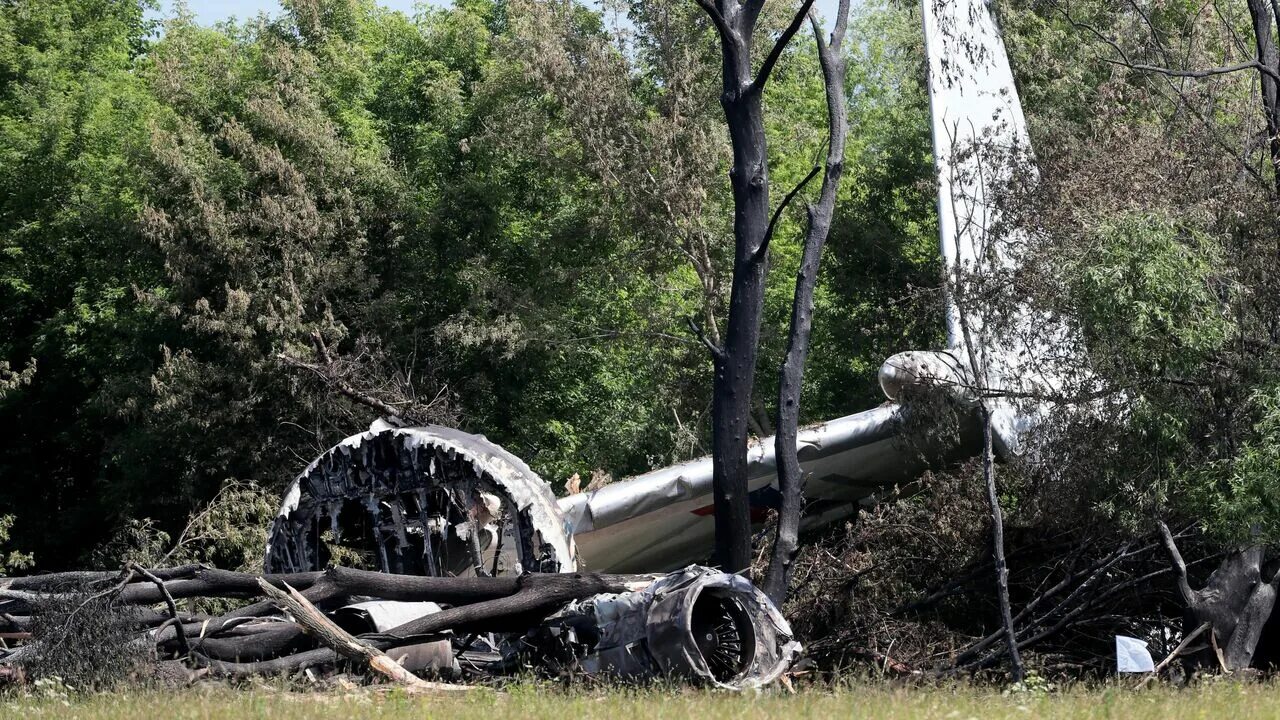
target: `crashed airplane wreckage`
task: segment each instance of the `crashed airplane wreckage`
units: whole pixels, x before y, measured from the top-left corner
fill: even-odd
[[[667,676],[731,689],[765,685],[786,672],[801,650],[774,604],[744,578],[697,566],[713,545],[711,459],[694,460],[560,499],[526,463],[484,437],[442,427],[398,427],[380,420],[369,430],[346,439],[315,460],[291,485],[271,526],[263,577],[196,567],[149,571],[135,566],[122,575],[79,573],[0,580],[0,632],[21,633],[71,582],[98,593],[114,589],[117,603],[141,606],[165,604],[169,611],[140,610],[134,618],[158,649],[224,676],[294,672],[356,658],[393,677],[424,670],[467,677],[499,675],[523,669],[603,673],[632,678]],[[980,157],[964,148],[977,144],[1029,149],[1026,127],[999,31],[984,0],[922,1],[939,200],[941,254],[956,283],[986,263],[1015,267],[1019,259],[1003,248],[1021,245],[1019,236],[994,247],[987,231],[1000,216],[990,197],[1010,173],[980,166]],[[1047,352],[1044,341],[1021,347],[985,331],[981,311],[948,303],[946,350],[902,353],[885,361],[879,379],[889,401],[880,407],[806,428],[798,436],[798,453],[807,478],[805,526],[814,527],[846,518],[878,491],[913,478],[925,466],[921,455],[901,443],[909,388],[920,387],[972,404],[973,387],[1010,387],[1020,395],[1050,394],[1059,384],[1028,364]],[[1015,453],[1044,410],[993,399],[988,403],[1000,452]],[[748,448],[753,510],[768,508],[776,471],[772,437]],[[179,612],[174,600],[190,597],[259,598],[270,597],[215,618]],[[1040,331],[1010,336],[1050,338],[1055,349],[1079,345],[1057,321],[1026,310],[1017,321]],[[933,449],[940,458],[971,455],[979,429],[975,413],[955,446]],[[328,566],[343,558],[338,548],[358,552],[382,572]],[[34,646],[27,645],[0,657],[0,665],[14,662]]]
[[[419,690],[444,690],[414,675],[421,672],[452,679],[489,678],[530,671],[556,675],[582,673],[636,680],[662,677],[727,689],[761,687],[774,681],[793,664],[802,649],[775,605],[746,578],[695,565],[667,574],[622,575],[575,572],[578,561],[571,529],[550,490],[524,463],[482,438],[440,427],[370,431],[326,453],[294,485],[271,535],[265,576],[194,566],[150,570],[131,565],[122,572],[75,572],[0,580],[0,639],[28,637],[37,616],[96,600],[116,606],[111,622],[134,627],[157,654],[221,677],[285,674],[358,662]],[[383,572],[329,566],[324,533],[338,542],[356,531],[377,541],[370,547]],[[216,617],[179,611],[177,601],[186,598],[259,598],[267,598]],[[37,642],[0,654],[0,672],[42,652]],[[314,521],[296,522],[302,511]],[[166,611],[143,609],[163,603]]]
[[[525,463],[483,437],[440,427],[397,428],[380,421],[370,431],[347,438],[312,463],[291,485],[272,530],[266,565],[267,572],[317,571],[330,561],[327,543],[345,544],[374,556],[382,569],[392,573],[441,574],[589,570],[615,572],[669,571],[706,558],[713,541],[711,458],[698,459],[559,499]],[[1004,388],[1006,396],[1052,396],[1063,384],[1035,361],[1081,344],[1059,319],[1019,307],[1012,330],[1000,338],[986,331],[982,308],[961,308],[949,300],[946,315],[948,346],[945,350],[904,352],[883,363],[878,379],[889,400],[884,406],[803,429],[797,441],[809,503],[803,523],[810,528],[846,518],[877,492],[913,478],[924,468],[924,454],[902,442],[906,395],[913,386],[944,393],[973,406],[972,388]],[[1016,268],[1026,237],[1015,230],[997,238],[1000,213],[994,198],[1016,170],[1008,164],[996,166],[976,148],[994,148],[1002,160],[1027,153],[1031,144],[1004,46],[986,0],[922,0],[935,157],[939,181],[940,250],[953,284],[987,270]],[[995,440],[1002,454],[1018,453],[1024,436],[1046,407],[989,399]],[[761,517],[777,495],[774,441],[769,437],[750,444],[749,481],[754,513]],[[955,458],[976,454],[977,412],[967,417],[957,446],[929,449],[933,456]]]

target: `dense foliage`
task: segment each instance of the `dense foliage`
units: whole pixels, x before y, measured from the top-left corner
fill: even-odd
[[[1034,651],[1033,666],[1113,672],[1112,636],[1125,634],[1149,639],[1156,656],[1173,651],[1173,639],[1202,622],[1171,578],[1178,574],[1157,528],[1167,522],[1189,565],[1189,587],[1201,588],[1221,559],[1224,569],[1250,551],[1269,560],[1247,578],[1265,593],[1274,568],[1276,533],[1276,389],[1280,381],[1276,168],[1258,73],[1222,70],[1257,57],[1250,18],[1243,3],[1014,1],[1000,3],[1000,18],[1029,121],[1039,174],[1018,173],[1001,200],[1014,226],[1029,230],[1025,266],[987,279],[985,301],[1017,308],[1016,301],[1068,319],[1088,344],[1084,357],[1069,352],[1045,361],[1068,380],[1025,455],[1000,466],[1002,503],[1007,511],[1010,589],[1019,644]],[[943,667],[971,672],[1000,667],[1006,660],[989,553],[990,510],[977,498],[981,470],[972,463],[922,478],[923,493],[896,495],[806,553],[790,610],[829,663],[869,661],[879,668]],[[1260,633],[1255,667],[1275,666],[1279,623],[1269,606],[1250,626]],[[1205,603],[1242,604],[1253,595],[1208,589]],[[1015,327],[995,312],[992,327]]]

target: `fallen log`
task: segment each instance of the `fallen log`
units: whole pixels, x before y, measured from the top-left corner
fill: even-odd
[[[0,589],[40,591],[64,591],[74,588],[84,588],[119,581],[123,574],[119,571],[70,571],[64,572],[6,578],[0,579]],[[188,564],[174,567],[154,569],[152,573],[162,580],[168,581],[184,577],[191,577],[204,566],[197,564]]]
[[[14,615],[4,614],[0,616],[0,631],[5,632],[24,632],[30,630],[32,623],[32,618],[28,615]]]
[[[218,660],[204,655],[198,651],[194,651],[191,657],[196,666],[207,669],[214,676],[233,678],[246,678],[256,676],[268,676],[294,673],[317,667],[330,666],[342,660],[342,656],[332,649],[325,647],[302,652],[278,658],[251,662],[237,662]]]
[[[564,603],[600,592],[619,592],[646,585],[653,581],[654,575],[629,575],[533,574],[517,577],[462,577],[446,578],[392,575],[335,566],[321,573],[302,573],[313,584],[301,595],[318,607],[333,607],[357,595],[406,602],[434,602],[444,605],[461,606],[510,598],[519,595],[519,600],[464,613],[443,612],[444,620],[432,620],[432,628],[443,622],[438,629],[406,629],[402,644],[417,641],[418,636],[438,634],[444,630],[465,629],[472,623],[495,620],[498,624],[485,630],[525,629],[529,617],[536,621]],[[216,636],[230,623],[268,613],[275,607],[271,601],[263,601],[209,620],[198,632],[207,637]],[[201,581],[220,590],[229,588],[239,592],[245,587],[245,579],[259,577],[247,574],[216,571]],[[212,659],[263,658],[263,650],[247,642],[238,649],[233,642],[222,644]],[[155,636],[156,643],[166,643],[177,639],[176,628],[167,628]],[[277,588],[288,581],[289,576],[268,575],[261,578]],[[142,598],[159,600],[139,590],[128,597],[132,602]],[[273,639],[281,645],[288,645],[291,639],[283,632]],[[293,628],[294,641],[302,630]]]
[[[424,638],[435,638],[448,631],[521,632],[570,602],[603,593],[622,593],[652,583],[652,576],[611,576],[575,573],[571,574],[530,574],[514,578],[413,578],[413,580],[452,581],[485,581],[477,585],[514,590],[506,596],[447,609],[416,619],[385,632],[360,636],[371,646],[382,651],[422,642]],[[306,651],[283,657],[247,662],[232,662],[196,652],[197,660],[214,674],[239,677],[288,673],[335,662],[341,657],[329,648]],[[240,641],[243,647],[238,649],[235,643],[225,643],[219,648],[222,659],[238,653],[241,659],[258,656],[251,649],[252,641]],[[413,594],[407,596],[413,601],[434,599]]]
[[[314,603],[330,601],[351,595],[364,595],[399,601],[429,601],[443,604],[460,605],[510,596],[520,589],[518,577],[440,577],[397,575],[340,567],[314,572],[259,575],[199,566],[184,568],[149,570],[153,575],[165,581],[163,590],[146,578],[138,578],[125,583],[116,600],[122,604],[149,605],[165,602],[165,590],[175,600],[195,597],[248,599],[262,596],[259,578],[278,589],[286,585],[303,590],[316,588],[307,598]],[[0,599],[21,600],[38,606],[42,600],[69,597],[72,593],[49,592],[48,588],[67,587],[51,575],[31,577],[8,578],[0,581]],[[651,580],[653,575],[617,576],[621,582]],[[260,612],[271,604],[263,603],[253,609]],[[120,573],[110,575],[110,579],[120,579]]]
[[[191,650],[212,659],[236,662],[254,662],[297,653],[310,649],[311,641],[303,629],[293,622],[271,622],[249,627],[241,626],[233,627],[223,635],[201,637],[196,633],[192,633]],[[157,643],[170,646],[176,645],[176,640],[168,643]]]
[[[479,630],[494,631],[513,631],[527,628],[569,602],[604,593],[623,593],[651,583],[653,576],[625,576],[575,573],[553,573],[549,574],[529,574],[515,577],[516,591],[504,597],[448,609],[419,618],[392,629],[379,638],[379,647],[385,649],[417,641],[420,636],[437,634],[446,630],[461,631]]]

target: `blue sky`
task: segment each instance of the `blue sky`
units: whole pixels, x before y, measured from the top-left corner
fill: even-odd
[[[241,20],[252,17],[264,11],[270,14],[278,13],[281,8],[278,0],[187,0],[187,5],[194,13],[201,24],[212,24],[233,16]],[[411,12],[416,5],[443,5],[448,3],[444,0],[378,0],[379,4],[393,9]],[[817,0],[817,5],[826,13],[834,11],[837,0]],[[161,0],[164,15],[171,15],[174,4],[174,0]]]

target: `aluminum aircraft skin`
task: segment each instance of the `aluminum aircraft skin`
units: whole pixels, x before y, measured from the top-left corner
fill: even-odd
[[[362,546],[386,572],[440,574],[542,571],[663,572],[706,559],[713,543],[711,458],[693,460],[557,499],[549,485],[517,458],[483,437],[437,427],[399,428],[377,422],[368,432],[350,437],[318,459],[292,484],[272,531],[265,565],[268,571],[318,570],[329,560],[325,542]],[[1004,45],[986,0],[923,0],[922,11],[936,170],[941,254],[956,283],[991,262],[1006,268],[1019,261],[989,234],[1000,214],[990,198],[1009,172],[981,167],[981,154],[967,149],[979,145],[1029,152],[1029,136]],[[964,396],[976,385],[1042,389],[1058,387],[1055,379],[1028,366],[1045,347],[1020,347],[985,333],[982,312],[948,303],[946,349],[904,352],[887,359],[878,376],[888,400],[879,407],[805,428],[798,435],[798,453],[806,478],[806,528],[844,519],[877,493],[915,477],[923,467],[922,453],[902,441],[903,389],[924,382]],[[761,519],[777,494],[773,437],[752,441],[748,449],[752,513]],[[993,426],[1000,452],[1016,452],[1040,410],[992,401]],[[1015,321],[1042,328],[1051,321],[1026,310]],[[973,447],[936,448],[952,457]],[[976,420],[959,435],[972,438],[979,430]],[[1063,329],[1056,332],[1055,345],[1073,340]]]

